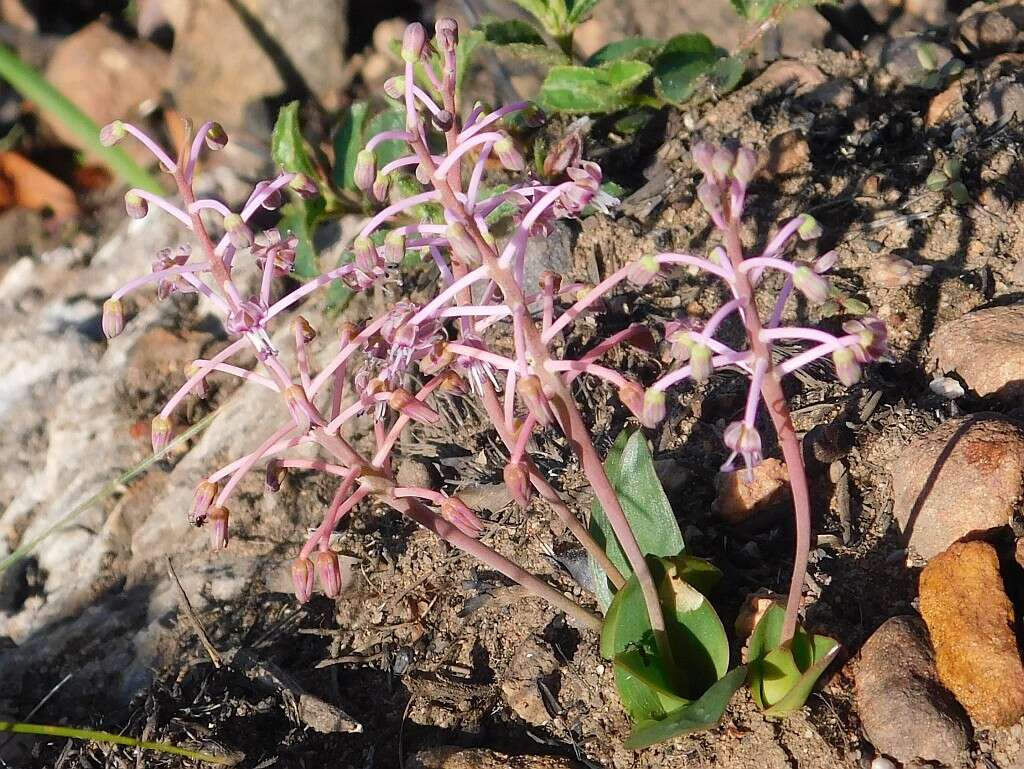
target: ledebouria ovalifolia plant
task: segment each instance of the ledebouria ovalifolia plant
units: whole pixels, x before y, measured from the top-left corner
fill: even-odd
[[[763,402],[775,429],[789,473],[796,524],[796,551],[780,643],[786,643],[795,632],[810,539],[810,502],[801,449],[781,383],[783,377],[820,358],[831,355],[840,381],[849,386],[860,380],[862,364],[878,359],[886,351],[886,326],[874,317],[845,322],[840,337],[814,328],[781,326],[786,303],[795,289],[812,304],[821,304],[830,297],[830,287],[823,275],[836,263],[836,252],[830,251],[809,264],[782,258],[797,238],[810,241],[821,234],[820,225],[809,214],[796,217],[783,226],[759,255],[747,257],[740,238],[748,186],[754,177],[758,159],[753,151],[699,143],[693,147],[693,158],[705,177],[698,188],[698,198],[722,236],[725,245],[716,247],[707,258],[668,253],[645,256],[626,269],[632,281],[644,285],[662,270],[679,265],[713,275],[723,281],[731,297],[705,321],[690,319],[672,324],[665,332],[675,359],[682,365],[657,380],[643,396],[640,420],[651,427],[665,415],[665,391],[682,380],[706,381],[717,367],[735,367],[749,375],[750,383],[742,418],[727,425],[722,439],[731,452],[722,470],[731,470],[740,458],[749,472],[762,458],[762,441],[756,426],[757,413]],[[760,317],[754,292],[768,269],[787,275],[768,318]],[[738,316],[747,334],[746,350],[731,349],[714,337],[721,324],[732,315]],[[810,349],[777,362],[771,353],[775,342],[810,342]],[[608,278],[598,289],[622,278],[618,273]]]

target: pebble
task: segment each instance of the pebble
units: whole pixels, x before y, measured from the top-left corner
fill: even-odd
[[[921,573],[919,583],[920,609],[931,635],[939,678],[956,696],[978,726],[985,727],[1003,727],[1012,725],[1024,716],[1024,672],[1014,631],[1015,620],[1013,607],[1004,590],[996,549],[986,542],[972,541],[953,544],[947,551],[933,559]]]
[[[716,481],[717,494],[713,504],[715,510],[722,519],[731,524],[740,523],[750,518],[756,513],[780,503],[789,496],[789,477],[785,464],[778,459],[767,458],[753,468],[753,480],[749,482],[746,468],[730,472],[720,473]]]
[[[952,39],[961,38],[964,49],[981,58],[1020,47],[1023,38],[1024,16],[1020,3],[1016,0],[1005,1],[995,5],[984,2],[977,2],[961,14],[953,28]]]
[[[939,682],[925,624],[918,616],[897,616],[888,620],[874,632],[862,648],[854,668],[856,705],[866,736],[878,751],[901,762],[932,761],[955,765],[967,746],[971,726],[963,709]]]
[[[579,764],[567,758],[554,756],[534,756],[522,755],[512,756],[485,749],[469,749],[449,746],[420,751],[412,756],[406,764],[409,769],[580,769]]]
[[[918,437],[895,458],[892,467],[893,512],[901,527],[906,542],[923,558],[930,559],[966,535],[1007,526],[1015,518],[1018,500],[1024,495],[1024,428],[1018,423],[996,414],[978,414],[968,417],[949,420],[930,432]]]
[[[930,356],[941,375],[956,372],[970,390],[982,397],[992,396],[1003,402],[1017,402],[1024,394],[1024,305],[1011,305],[981,309],[940,325],[933,337]]]

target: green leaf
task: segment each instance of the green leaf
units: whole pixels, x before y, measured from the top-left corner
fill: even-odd
[[[567,20],[572,26],[576,26],[585,21],[600,0],[566,0],[568,11]]]
[[[824,0],[824,3],[819,0],[732,0],[733,9],[742,17],[750,21],[763,21],[775,13],[781,13],[788,10],[822,4],[834,4],[837,0]]]
[[[711,84],[719,96],[729,93],[737,87],[746,71],[748,55],[745,51],[735,55],[721,58],[716,61],[709,73]]]
[[[387,109],[374,116],[366,127],[364,134],[368,139],[383,131],[405,131],[405,115],[404,110],[394,109]],[[408,144],[398,140],[388,140],[377,145],[374,151],[377,159],[378,168],[382,167],[393,160],[403,156],[408,152]]]
[[[638,676],[636,667],[628,664],[636,657],[627,657],[627,662],[616,666],[616,683],[623,706],[636,721],[663,717],[666,711],[665,693],[676,700],[697,698],[728,669],[729,647],[725,629],[711,604],[702,594],[682,580],[675,565],[670,560],[651,560],[652,571],[659,590],[659,597],[665,612],[667,632],[678,669],[672,679],[658,668],[651,627],[642,592],[636,577],[632,576],[614,598],[603,625],[600,644],[601,655],[614,661],[627,652],[638,649],[653,661],[646,664],[653,669]]]
[[[765,613],[752,634],[748,645],[749,667],[749,681],[753,698],[767,716],[780,717],[788,715],[803,706],[820,676],[837,655],[841,645],[830,637],[809,634],[798,626],[790,643],[784,646],[779,643],[786,610],[780,604],[773,604]]]
[[[300,130],[298,115],[299,102],[295,100],[282,107],[278,115],[272,134],[272,156],[274,161],[286,171],[303,174],[315,182],[318,177],[313,163]]]
[[[486,43],[506,51],[513,56],[548,65],[565,64],[568,60],[564,53],[547,45],[540,33],[528,23],[520,20],[505,20],[485,24],[481,29]]]
[[[334,147],[335,161],[333,171],[333,181],[338,188],[355,191],[354,173],[357,155],[365,144],[363,127],[367,113],[367,103],[358,101],[351,104],[344,112],[334,138]]]
[[[640,430],[622,431],[605,459],[605,471],[614,489],[642,553],[648,555],[671,557],[681,554],[685,548],[683,538],[671,506],[658,478],[647,442]],[[598,545],[604,549],[612,562],[626,578],[632,573],[627,559],[618,542],[604,509],[596,501],[593,505],[589,529]],[[606,574],[595,565],[598,586],[607,588]],[[604,596],[598,595],[602,606],[607,607],[611,596],[606,592]]]
[[[670,103],[678,105],[688,100],[693,93],[701,75],[708,74],[719,57],[719,53],[707,36],[699,33],[688,33],[675,36],[668,41],[653,62],[655,90],[659,97]]]
[[[721,580],[722,572],[709,561],[693,556],[683,554],[670,559],[676,567],[678,576],[707,597]]]
[[[313,241],[316,228],[324,212],[324,203],[322,198],[304,200],[295,195],[294,199],[281,208],[281,219],[279,226],[282,230],[292,233],[298,238],[294,274],[299,279],[307,280],[319,275],[318,261]]]
[[[467,31],[460,31],[459,43],[456,49],[456,92],[461,94],[465,76],[468,72],[472,57],[477,48],[485,42],[484,33],[477,29],[471,29]]]
[[[659,41],[651,39],[636,37],[632,37],[607,44],[589,57],[584,64],[589,67],[596,67],[616,61],[625,59],[650,62],[661,45]]]
[[[342,280],[338,279],[333,281],[328,287],[325,296],[326,310],[328,314],[333,315],[340,313],[344,309],[355,294],[355,291],[345,284]],[[346,251],[341,256],[337,265],[339,267],[354,261],[354,253],[350,251]]]
[[[747,674],[746,667],[740,666],[730,672],[716,682],[698,699],[692,703],[669,713],[663,720],[649,720],[638,723],[625,743],[625,747],[632,749],[644,748],[669,739],[714,727],[720,720],[734,693],[743,683]]]
[[[667,713],[691,702],[674,692],[669,677],[657,655],[649,653],[640,648],[632,648],[616,656],[614,660],[617,674],[633,677],[659,699],[657,707]]]
[[[651,66],[641,61],[619,60],[598,68],[591,68],[579,66],[556,66],[551,69],[541,87],[539,98],[541,105],[548,110],[569,113],[603,113],[616,111],[630,105],[634,92],[651,74]]]
[[[560,31],[560,19],[557,12],[547,0],[513,0],[516,4],[536,18],[546,32],[552,35],[557,35]]]

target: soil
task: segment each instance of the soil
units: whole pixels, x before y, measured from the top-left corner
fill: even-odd
[[[788,153],[752,187],[746,245],[762,244],[779,220],[810,211],[826,229],[815,249],[838,249],[837,284],[888,323],[893,354],[851,389],[843,388],[824,366],[787,383],[797,428],[804,436],[813,493],[816,542],[804,595],[808,629],[837,637],[847,651],[800,712],[782,721],[765,719],[741,690],[718,728],[636,753],[621,747],[630,730],[594,634],[574,628],[562,615],[433,537],[373,505],[363,505],[339,530],[339,548],[354,564],[344,595],[337,602],[318,597],[299,609],[289,595],[267,590],[279,561],[295,551],[333,492],[329,484],[313,476],[291,478],[273,506],[261,505],[261,479],[252,476],[241,489],[252,518],[238,525],[239,547],[258,542],[271,557],[237,600],[219,601],[211,594],[198,616],[216,650],[235,661],[217,668],[183,610],[165,620],[173,628],[152,681],[125,706],[111,709],[106,691],[57,693],[45,711],[75,723],[241,755],[242,767],[399,767],[417,749],[443,745],[482,746],[513,754],[569,755],[585,767],[648,769],[656,767],[861,767],[875,755],[861,735],[847,660],[887,617],[913,612],[919,566],[908,561],[893,520],[887,467],[909,439],[959,412],[1008,407],[963,398],[954,405],[930,392],[929,338],[936,325],[978,307],[1020,300],[1024,179],[1020,167],[1024,125],[1012,114],[986,126],[974,114],[992,84],[1024,80],[1017,60],[971,60],[962,82],[964,108],[960,117],[929,127],[924,120],[935,92],[904,84],[861,52],[809,51],[789,72],[769,71],[725,98],[683,111],[662,110],[636,135],[623,135],[612,120],[597,120],[589,132],[588,153],[631,192],[614,217],[592,216],[574,227],[574,279],[592,280],[653,249],[704,252],[715,244],[714,233],[693,192],[696,173],[687,153],[695,138],[732,139],[763,149],[785,134]],[[745,595],[764,587],[784,593],[788,583],[793,531],[783,508],[740,526],[726,526],[711,513],[723,428],[742,407],[743,380],[725,373],[700,386],[673,391],[667,420],[649,434],[690,552],[710,559],[725,572],[714,603],[730,628]],[[484,539],[583,603],[592,600],[564,565],[578,556],[571,537],[539,503],[528,514],[501,502],[497,439],[469,402],[451,402],[439,427],[417,428],[406,437],[401,454],[425,462],[447,487],[499,498]],[[568,342],[570,348],[639,320],[656,327],[682,312],[706,316],[722,298],[715,283],[683,275],[639,291],[625,286],[592,325],[582,324]],[[125,381],[124,417],[138,421],[151,415],[185,361],[217,345],[185,303],[179,333],[158,330],[167,343],[140,352],[159,376]],[[35,740],[23,767],[191,766],[182,759],[56,740]],[[287,673],[305,691],[336,705],[362,725],[362,733],[319,733],[302,721],[291,691],[253,676],[253,656]],[[590,507],[586,484],[564,441],[549,431],[535,454],[582,517]],[[603,452],[630,420],[609,388],[581,380],[576,393]],[[972,756],[976,767],[1012,767],[1024,760],[1024,731],[1018,727],[976,733]],[[48,661],[9,709],[25,714],[89,652]],[[935,268],[919,286],[884,288],[872,280],[872,267],[886,254]],[[925,187],[926,176],[948,158],[958,158],[971,200],[966,205]],[[614,366],[648,382],[667,364],[658,357],[624,349],[612,359]],[[834,330],[841,321],[797,302],[792,317]],[[840,461],[850,479],[838,493],[829,470]],[[133,491],[135,504],[144,504],[148,479]]]

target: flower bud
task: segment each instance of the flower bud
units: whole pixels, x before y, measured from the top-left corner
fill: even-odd
[[[269,182],[264,181],[256,185],[258,189],[257,192],[262,198],[261,207],[266,210],[276,210],[282,206],[284,201],[280,188],[276,188],[272,190],[264,196],[262,192],[265,188],[269,186]]]
[[[648,389],[644,395],[643,404],[640,420],[647,428],[654,428],[665,418],[666,412],[666,396],[662,390]]]
[[[107,339],[111,339],[121,334],[124,328],[124,312],[123,303],[118,299],[114,298],[110,298],[103,303],[101,326],[104,334]]]
[[[222,125],[216,122],[211,124],[205,136],[205,145],[212,151],[222,150],[228,143],[228,136]]]
[[[552,424],[554,417],[540,380],[536,375],[530,374],[519,379],[516,385],[516,390],[530,414],[534,416],[538,424],[545,426]]]
[[[398,265],[403,261],[406,251],[406,237],[404,233],[398,230],[391,230],[385,238],[384,247],[384,261],[390,265]]]
[[[210,534],[211,548],[214,550],[221,550],[227,547],[229,539],[229,514],[228,509],[222,506],[210,508],[207,514],[207,519],[211,526]]]
[[[299,332],[304,343],[308,344],[316,338],[317,332],[311,325],[306,318],[300,315],[296,318],[295,323],[296,328]]]
[[[405,85],[405,80],[404,76],[399,75],[387,79],[384,84],[383,88],[385,95],[392,99],[399,100],[404,99]]]
[[[375,245],[370,238],[364,236],[360,236],[355,239],[354,243],[355,263],[357,267],[365,272],[371,273],[376,270],[379,265],[379,256]]]
[[[496,154],[503,167],[510,171],[517,172],[522,172],[526,166],[524,157],[515,146],[511,138],[506,136],[496,141],[493,146]]]
[[[738,150],[735,163],[733,167],[733,175],[737,182],[745,186],[749,185],[753,179],[757,169],[758,156],[753,150],[744,147]]]
[[[435,128],[440,131],[444,132],[450,130],[454,124],[454,117],[451,112],[445,109],[441,109],[437,114],[432,115],[432,121]]]
[[[435,23],[435,38],[442,51],[454,52],[458,43],[458,25],[456,20],[450,17],[439,17]]]
[[[312,594],[314,582],[314,575],[315,571],[313,563],[309,558],[301,557],[294,560],[291,567],[291,573],[294,590],[296,597],[299,602],[304,604],[310,600]]]
[[[503,476],[506,487],[516,504],[525,510],[529,505],[533,490],[529,476],[528,466],[524,461],[510,462],[504,467]]]
[[[690,354],[691,378],[695,381],[701,383],[709,380],[713,370],[712,357],[712,353],[711,348],[701,342],[695,342],[691,349]]]
[[[375,155],[372,151],[364,149],[358,153],[353,177],[357,188],[365,192],[371,189],[377,176],[377,167]]]
[[[285,402],[293,421],[300,431],[304,433],[310,429],[312,422],[311,415],[312,407],[309,403],[301,386],[297,385],[291,385],[285,389],[283,394]]]
[[[388,401],[389,406],[396,411],[416,421],[428,424],[434,424],[440,419],[440,415],[422,401],[413,396],[410,392],[402,388],[397,388],[391,394]]]
[[[823,231],[817,220],[812,216],[808,214],[802,214],[802,222],[798,230],[799,237],[805,241],[815,239],[821,236]]]
[[[172,428],[169,419],[161,415],[157,415],[152,419],[151,426],[151,442],[154,453],[158,453],[166,447],[171,437]]]
[[[745,456],[756,456],[760,458],[762,450],[762,442],[758,431],[753,427],[741,421],[734,421],[727,426],[723,436],[724,443],[730,450]]]
[[[372,185],[371,192],[373,199],[379,202],[385,202],[388,198],[391,187],[391,174],[385,175],[378,174]]]
[[[445,498],[440,507],[440,513],[442,518],[454,526],[467,536],[477,540],[484,529],[483,523],[473,510],[468,507],[458,496]]]
[[[124,195],[126,213],[130,218],[137,219],[144,218],[148,213],[149,208],[148,203],[143,197],[133,190],[131,190]]]
[[[805,264],[796,267],[792,275],[793,285],[813,304],[821,304],[829,298],[830,291],[828,281]]]
[[[404,33],[401,51],[402,60],[412,65],[418,62],[423,52],[424,47],[426,43],[426,33],[422,24],[415,22],[407,26]]]
[[[106,147],[111,147],[123,140],[127,133],[124,123],[118,119],[102,127],[99,135],[101,144]]]
[[[641,257],[633,262],[628,271],[628,279],[635,285],[642,287],[651,283],[658,274],[660,270],[660,266],[655,255],[650,254]]]
[[[192,387],[191,392],[196,398],[205,399],[209,391],[205,376],[197,380]],[[200,373],[202,368],[193,362],[187,365],[184,372],[187,379],[190,379]]]
[[[562,175],[571,166],[577,165],[581,159],[582,151],[582,138],[579,131],[572,131],[560,139],[548,153],[543,163],[543,173],[545,177],[552,178]]]
[[[250,247],[253,243],[253,234],[251,229],[245,222],[239,214],[231,213],[224,217],[223,225],[231,243],[236,249],[241,249]]]
[[[480,261],[477,246],[463,225],[457,222],[452,222],[447,226],[445,234],[454,253],[458,257],[465,263],[470,264],[475,264]]]
[[[203,480],[198,486],[195,492],[191,506],[188,513],[188,519],[191,524],[198,527],[203,525],[207,519],[207,515],[216,497],[220,491],[220,487],[218,483],[207,480]]]
[[[468,386],[463,377],[453,370],[449,370],[440,375],[442,378],[441,382],[438,386],[438,391],[450,395],[465,395],[469,390]]]
[[[846,386],[851,386],[857,382],[861,376],[861,365],[857,360],[853,351],[848,348],[841,348],[834,351],[832,354],[833,361],[835,365],[838,379]]]
[[[699,142],[692,147],[691,152],[694,162],[706,177],[710,177],[714,175],[714,171],[712,163],[715,153],[715,149],[709,142]]]
[[[333,551],[321,550],[315,555],[315,572],[324,593],[328,598],[335,598],[341,593],[342,579],[340,565],[337,555]]]
[[[720,147],[715,150],[711,164],[713,169],[718,176],[724,178],[730,176],[737,157],[734,152],[726,147]]]
[[[706,179],[697,186],[697,196],[700,203],[711,216],[717,219],[722,217],[721,187],[713,182]]]
[[[318,194],[318,188],[316,184],[304,174],[300,173],[296,173],[288,183],[288,187],[302,198],[307,199],[314,197]]]
[[[280,461],[272,458],[267,464],[265,472],[265,488],[272,493],[277,493],[280,489],[283,482],[287,475],[287,471]]]
[[[813,271],[819,274],[823,274],[831,270],[837,264],[839,256],[837,250],[833,249],[818,257],[812,265]]]
[[[414,174],[417,181],[423,185],[429,185],[431,181],[431,173],[428,167],[427,167],[422,163],[417,163]]]

